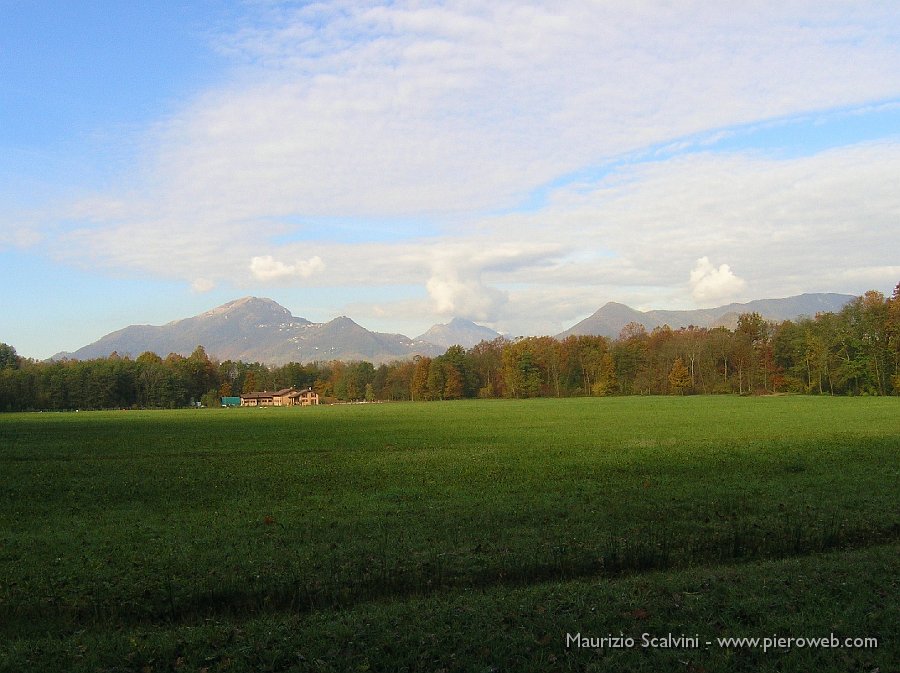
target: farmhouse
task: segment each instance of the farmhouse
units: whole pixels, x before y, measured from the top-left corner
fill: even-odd
[[[319,404],[319,395],[310,388],[299,391],[292,387],[272,392],[267,391],[246,393],[240,396],[240,405],[260,407],[267,406],[309,406]]]

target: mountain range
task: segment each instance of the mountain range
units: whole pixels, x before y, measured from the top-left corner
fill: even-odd
[[[196,316],[174,321],[161,326],[133,325],[111,333],[73,352],[60,352],[51,359],[86,359],[106,357],[113,352],[133,358],[149,350],[163,356],[173,352],[187,356],[200,344],[210,356],[222,361],[230,359],[270,364],[340,360],[346,361],[363,360],[378,364],[419,355],[434,356],[442,354],[449,346],[457,344],[468,348],[484,340],[491,340],[501,336],[498,332],[465,319],[455,318],[448,323],[435,325],[414,340],[400,334],[372,332],[343,315],[323,324],[297,317],[270,298],[243,297]],[[735,326],[740,313],[757,311],[766,319],[777,321],[839,310],[855,297],[841,294],[806,294],[788,298],[760,300],[742,304],[731,304],[716,308],[685,311],[641,311],[610,301],[592,315],[557,336],[592,334],[615,338],[627,323],[636,322],[649,329],[666,324],[675,329],[692,325],[700,327]]]
[[[839,311],[855,297],[851,295],[830,293],[812,293],[777,299],[765,299],[742,303],[734,303],[710,309],[680,310],[662,310],[640,311],[616,302],[609,302],[593,314],[557,336],[563,338],[572,335],[600,335],[615,339],[627,324],[633,322],[643,325],[648,331],[666,325],[674,329],[691,326],[712,328],[722,326],[734,330],[741,314],[757,312],[766,320],[779,322],[804,316],[813,317],[818,313]]]
[[[121,355],[134,357],[148,350],[164,356],[171,352],[187,356],[199,345],[203,345],[209,355],[220,360],[258,361],[268,364],[281,364],[291,361],[302,362],[340,360],[364,360],[376,363],[411,357],[416,354],[435,355],[444,352],[438,345],[414,341],[403,335],[378,333],[367,330],[344,315],[325,323],[314,323],[304,318],[293,316],[290,311],[270,299],[246,297],[225,304],[200,315],[172,322],[161,326],[133,325],[111,333],[72,353],[60,353],[53,358],[87,359],[107,356],[114,351]]]

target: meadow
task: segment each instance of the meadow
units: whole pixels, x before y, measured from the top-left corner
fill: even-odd
[[[21,671],[546,671],[681,671],[900,670],[898,563],[900,548],[900,398],[702,397],[507,400],[349,405],[299,409],[217,409],[0,415],[0,670]],[[876,638],[878,647],[719,647],[716,637],[819,636]],[[566,640],[573,633],[593,637],[623,634],[637,639],[636,647],[579,647]],[[698,635],[700,647],[641,648],[642,635]]]

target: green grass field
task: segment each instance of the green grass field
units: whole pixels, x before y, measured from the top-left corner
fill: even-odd
[[[172,671],[554,671],[802,671],[900,671],[898,564],[900,545],[900,398],[686,397],[380,404],[293,409],[252,409],[0,415],[0,670]],[[876,637],[879,647],[706,647],[719,636]],[[567,646],[567,633],[595,637],[623,634],[637,639],[636,648]],[[699,636],[701,647],[642,648],[640,634]]]

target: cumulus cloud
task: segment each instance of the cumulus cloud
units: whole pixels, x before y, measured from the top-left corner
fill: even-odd
[[[492,322],[496,320],[500,310],[507,300],[507,293],[483,283],[479,274],[466,279],[459,270],[445,267],[431,276],[426,283],[427,291],[433,302],[433,311],[440,315],[461,317],[473,320]]]
[[[263,281],[270,281],[294,278],[307,278],[323,269],[325,265],[321,258],[316,256],[290,264],[277,260],[271,255],[264,256],[254,256],[251,260],[249,267],[254,277]]]
[[[486,275],[502,280],[507,274],[533,272],[548,265],[564,251],[564,247],[555,242],[511,243],[495,236],[482,234],[471,236],[465,241],[446,242],[429,250],[429,272],[426,288],[432,303],[432,311],[443,316],[453,316],[486,322],[496,322],[508,300],[508,292],[485,281]]]
[[[706,256],[697,260],[696,264],[690,273],[690,283],[692,295],[698,302],[718,301],[734,297],[743,290],[746,285],[745,281],[734,274],[728,264],[722,264],[718,267],[714,266]]]

